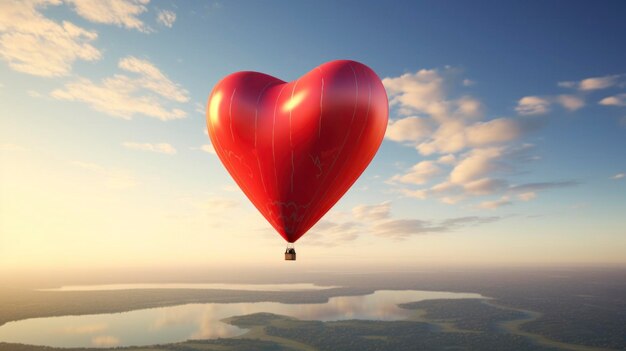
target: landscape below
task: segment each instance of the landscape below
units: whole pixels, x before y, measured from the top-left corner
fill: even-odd
[[[541,270],[464,271],[352,274],[309,273],[297,278],[317,284],[342,287],[322,290],[268,292],[189,289],[149,289],[106,291],[37,291],[24,287],[0,288],[0,324],[29,318],[121,312],[148,308],[196,303],[226,303],[272,301],[284,303],[323,303],[336,296],[356,296],[370,294],[377,290],[424,290],[478,293],[490,299],[443,299],[404,303],[400,307],[411,312],[406,320],[388,321],[353,320],[329,321],[301,320],[269,313],[257,313],[228,318],[225,323],[249,330],[238,337],[207,340],[189,340],[184,342],[144,347],[110,348],[139,351],[176,350],[409,350],[417,349],[438,350],[459,349],[476,350],[626,350],[626,269],[545,269]],[[0,343],[0,351],[48,351],[65,349],[31,345]],[[106,348],[73,348],[72,350],[110,350]]]

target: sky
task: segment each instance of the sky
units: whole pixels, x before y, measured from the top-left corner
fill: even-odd
[[[428,1],[302,1],[0,0],[0,266],[5,270],[91,268],[225,266],[281,266],[284,241],[247,200],[218,160],[206,134],[205,107],[208,95],[221,78],[236,71],[259,71],[289,82],[330,60],[349,59],[365,63],[380,76],[390,101],[390,122],[379,152],[363,175],[326,216],[295,244],[299,256],[294,269],[358,267],[369,270],[385,267],[573,265],[626,266],[626,47],[621,44],[626,33],[626,4],[620,1],[512,1],[450,2]]]

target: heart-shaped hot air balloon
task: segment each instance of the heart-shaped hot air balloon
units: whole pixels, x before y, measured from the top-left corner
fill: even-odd
[[[355,61],[337,60],[319,66],[295,81],[287,82],[259,72],[237,72],[226,77],[215,86],[209,98],[207,112],[207,123],[209,135],[218,156],[230,174],[249,199],[268,221],[288,243],[293,243],[304,234],[341,198],[367,167],[377,151],[384,136],[388,120],[388,102],[386,92],[378,76],[368,67]]]

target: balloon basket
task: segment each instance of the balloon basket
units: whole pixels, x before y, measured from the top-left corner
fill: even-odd
[[[288,261],[295,261],[296,259],[296,254],[294,246],[290,243],[287,247],[285,251],[285,260]]]

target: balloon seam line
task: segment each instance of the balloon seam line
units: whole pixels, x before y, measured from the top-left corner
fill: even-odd
[[[236,87],[233,91],[233,92],[231,95],[229,106],[229,122],[231,135],[233,142],[235,141],[234,136],[233,128],[232,123],[232,105],[235,94],[237,90],[237,88]]]

